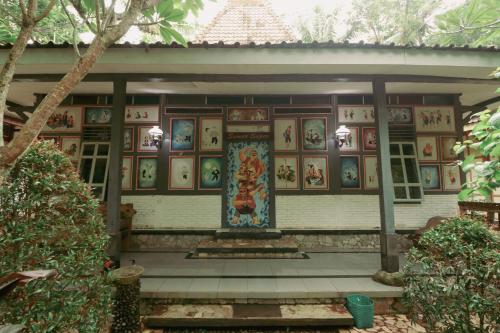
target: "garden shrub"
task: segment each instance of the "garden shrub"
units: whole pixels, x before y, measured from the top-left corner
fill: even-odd
[[[83,333],[97,332],[109,318],[111,290],[102,266],[107,258],[105,253],[108,239],[102,217],[98,212],[98,201],[92,197],[90,187],[81,181],[69,159],[52,143],[48,141],[34,144],[13,168],[0,189],[0,276],[19,271],[50,269],[56,270],[58,274],[55,278],[29,282],[24,288],[16,287],[10,295],[0,303],[0,322],[23,324],[32,332],[64,332],[70,329],[76,329]]]
[[[404,269],[404,286],[403,303],[407,308],[413,321],[421,318],[430,330],[455,333],[497,332],[499,328],[498,324],[500,316],[500,251],[500,239],[487,229],[481,222],[462,218],[452,218],[423,234],[417,246],[410,250]]]

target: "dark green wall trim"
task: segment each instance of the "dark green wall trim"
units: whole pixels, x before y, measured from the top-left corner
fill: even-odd
[[[370,235],[379,234],[381,230],[375,229],[369,229],[365,230],[361,229],[352,230],[344,229],[293,229],[283,229],[281,231],[283,235]],[[217,229],[135,229],[130,232],[134,235],[215,235]],[[407,234],[414,234],[417,229],[399,229],[395,232],[402,235]]]

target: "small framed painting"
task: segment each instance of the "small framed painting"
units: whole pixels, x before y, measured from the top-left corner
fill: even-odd
[[[123,151],[126,152],[133,152],[134,148],[134,128],[132,127],[125,127],[124,129],[123,136],[124,134],[123,143]]]
[[[156,152],[159,150],[158,149],[155,145],[149,134],[149,130],[153,127],[138,127],[137,152]]]
[[[454,108],[451,106],[415,106],[415,116],[416,132],[455,132],[455,121]]]
[[[434,136],[417,136],[417,152],[418,160],[423,161],[432,162],[436,162],[438,159],[438,155],[437,138]]]
[[[364,185],[366,190],[374,190],[378,189],[379,186],[378,181],[378,174],[377,157],[375,156],[369,156],[365,155],[364,158]]]
[[[200,151],[222,151],[223,147],[223,133],[222,129],[223,125],[223,118],[211,118],[207,117],[205,118],[201,117],[200,120]]]
[[[77,162],[79,158],[80,148],[80,144],[81,140],[80,137],[61,136],[61,148],[64,153],[69,157],[72,162]]]
[[[453,148],[457,142],[457,138],[455,137],[442,136],[440,139],[441,141],[440,150],[441,148],[441,157],[442,161],[454,161],[458,159],[458,157],[455,153]]]
[[[131,190],[132,188],[132,179],[133,157],[131,156],[124,156],[122,162],[122,190]]]
[[[325,155],[316,155],[314,156],[303,156],[303,168],[304,190],[329,190],[328,169],[328,157]]]
[[[61,137],[57,136],[40,136],[39,139],[43,141],[52,141],[56,146],[56,147],[60,148],[61,146]]]
[[[389,106],[387,107],[388,111],[388,121],[390,124],[399,125],[409,125],[413,124],[413,116],[412,107],[408,106]]]
[[[423,190],[428,191],[432,191],[441,190],[440,173],[440,168],[438,164],[421,164],[420,169],[421,179]]]
[[[257,121],[269,121],[269,108],[249,107],[240,107],[236,108],[228,108],[227,119],[229,121],[248,121],[252,122]]]
[[[460,174],[459,166],[455,165],[442,165],[442,174],[443,190],[446,191],[458,191],[461,189],[461,185]]]
[[[43,133],[50,132],[63,132],[67,133],[72,132],[81,132],[82,128],[82,107],[72,107],[60,107],[55,110],[52,115],[48,118],[47,122],[42,131]]]
[[[338,123],[375,123],[375,112],[373,106],[362,105],[364,106],[338,106]]]
[[[326,135],[327,129],[327,120],[326,116],[321,118],[302,118],[302,147],[304,151],[327,151],[327,139]]]
[[[170,118],[170,134],[171,138],[170,143],[170,150],[178,152],[189,152],[194,151],[195,134],[196,120],[195,118]]]
[[[85,125],[107,125],[111,124],[112,114],[112,107],[85,107],[84,121]]]
[[[363,150],[366,151],[376,151],[377,147],[376,129],[374,128],[368,127],[370,128],[363,128],[362,130]]]
[[[169,181],[168,186],[169,190],[190,190],[194,189],[194,156],[169,156]]]
[[[297,118],[279,118],[274,120],[274,145],[275,151],[296,151],[298,147],[297,140]]]
[[[158,123],[160,114],[159,110],[159,106],[126,106],[125,111],[125,118],[124,123]]]
[[[275,156],[275,188],[278,190],[299,190],[298,158],[297,156]]]
[[[350,129],[350,134],[347,139],[339,149],[342,152],[355,152],[359,151],[359,141],[358,143],[359,133],[358,135],[359,129],[356,127],[348,127],[349,131]]]
[[[359,156],[340,156],[340,168],[341,188],[346,189],[360,189],[360,183],[359,160]]]
[[[198,188],[201,190],[217,190],[222,189],[222,176],[223,164],[224,160],[222,155],[212,155],[208,156],[199,156],[199,179]]]
[[[137,181],[136,190],[153,190],[156,188],[157,178],[157,168],[158,160],[157,156],[152,157],[138,156],[137,159],[137,166],[136,171],[137,169],[136,183]]]

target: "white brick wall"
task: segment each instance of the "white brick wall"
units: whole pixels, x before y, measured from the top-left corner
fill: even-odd
[[[379,203],[377,195],[319,195],[281,196],[277,195],[276,200],[276,210],[277,228],[286,229],[371,229],[380,227]],[[137,213],[134,219],[134,228],[177,229],[215,229],[221,227],[221,209],[222,201],[220,196],[156,196],[122,196],[122,203],[133,203]],[[447,195],[426,195],[423,204],[395,204],[395,211],[396,227],[401,229],[419,227],[424,225],[430,217],[439,215],[444,216],[452,216],[457,214],[457,202],[456,193]]]

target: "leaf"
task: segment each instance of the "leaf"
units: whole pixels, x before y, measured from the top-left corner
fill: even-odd
[[[174,9],[173,2],[172,0],[161,0],[159,4],[157,6],[157,11],[161,17],[165,17],[166,16]]]
[[[465,201],[471,196],[474,191],[473,189],[467,188],[462,190],[461,190],[458,195],[458,200],[461,201]]]
[[[166,20],[174,22],[179,22],[184,20],[187,14],[186,12],[180,9],[173,9],[173,10],[166,14],[161,16]]]
[[[82,0],[83,5],[86,10],[87,14],[89,12],[94,12],[96,8],[96,4],[95,1],[97,0]]]

